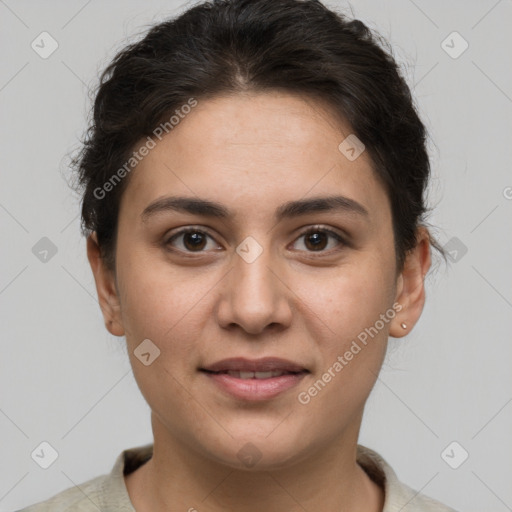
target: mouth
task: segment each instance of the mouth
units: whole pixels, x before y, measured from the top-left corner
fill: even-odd
[[[208,366],[199,369],[216,387],[233,398],[240,400],[255,401],[268,400],[275,397],[297,385],[310,372],[302,365],[278,358],[268,358],[253,360],[242,358],[232,358],[223,360]]]
[[[245,380],[250,379],[259,379],[263,380],[277,377],[281,377],[283,375],[294,375],[302,372],[296,372],[278,371],[280,370],[272,371],[240,371],[232,370],[226,371],[212,372],[208,370],[203,370],[208,373],[217,374],[225,374],[236,378]]]

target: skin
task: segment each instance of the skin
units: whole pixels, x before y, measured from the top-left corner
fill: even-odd
[[[115,272],[110,272],[102,262],[94,232],[88,239],[87,248],[106,327],[115,336],[125,336],[136,381],[152,412],[154,451],[152,459],[124,479],[137,512],[196,509],[200,512],[233,510],[278,512],[283,510],[382,511],[384,500],[383,490],[373,482],[356,462],[356,447],[365,403],[381,368],[389,336],[400,337],[408,333],[420,316],[425,300],[424,277],[430,266],[429,232],[419,227],[417,247],[408,254],[403,269],[397,272],[390,203],[366,152],[351,162],[337,148],[352,131],[335,119],[320,102],[281,92],[233,94],[202,101],[141,161],[131,175],[120,205]],[[235,355],[248,358],[279,357],[297,362],[310,371],[297,386],[265,402],[243,402],[222,393],[198,368]],[[346,351],[356,337],[398,302],[402,308],[336,376],[305,405],[297,400],[298,393],[309,389]],[[222,203],[231,213],[225,220],[169,210],[142,220],[140,215],[151,202],[166,196],[196,197]],[[341,194],[366,208],[367,216],[349,211],[316,212],[275,221],[274,210],[288,201]],[[133,352],[144,339],[151,339],[161,354],[147,367],[136,358]],[[248,235],[256,239],[264,252],[249,264],[235,250]],[[303,232],[317,225],[345,236],[345,244],[328,235],[317,249]],[[252,467],[245,467],[236,455],[247,442],[256,446],[262,458]],[[189,225],[207,233],[199,252],[187,236],[170,237]]]

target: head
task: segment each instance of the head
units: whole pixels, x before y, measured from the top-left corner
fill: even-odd
[[[258,467],[278,467],[309,456],[339,440],[356,440],[365,403],[383,363],[388,336],[403,337],[420,317],[425,298],[423,279],[430,266],[430,248],[434,244],[424,224],[424,196],[429,174],[425,129],[415,110],[410,92],[391,55],[365,25],[332,12],[316,1],[280,0],[238,0],[199,4],[176,19],[155,25],[142,40],[123,49],[103,73],[95,101],[93,123],[75,164],[83,191],[82,222],[106,327],[115,336],[125,336],[136,380],[153,413],[153,426],[160,435],[199,455],[239,467],[238,451],[251,442],[263,455]],[[289,386],[278,393],[243,399],[234,395],[211,374],[216,363],[229,358],[280,358],[296,365]]]

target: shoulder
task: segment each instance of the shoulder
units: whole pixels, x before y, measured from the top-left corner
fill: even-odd
[[[100,511],[111,512],[135,512],[129,497],[124,480],[124,475],[134,470],[149,459],[152,455],[152,444],[127,449],[119,454],[110,473],[98,476],[78,485],[66,489],[46,500],[29,506],[16,512],[96,512]]]
[[[100,509],[99,504],[103,485],[108,475],[102,475],[85,482],[77,486],[66,489],[47,500],[32,505],[17,512],[65,512],[69,511],[78,512],[96,512]]]
[[[389,512],[393,512],[401,510],[413,510],[416,512],[458,512],[442,503],[423,494],[416,491],[405,484],[399,482],[397,489],[397,496],[390,500],[390,505]]]
[[[413,489],[400,481],[394,471],[384,458],[374,451],[361,445],[358,445],[357,460],[370,477],[384,488],[385,494],[385,500],[383,512],[396,512],[410,510],[416,512],[456,512],[455,510]]]

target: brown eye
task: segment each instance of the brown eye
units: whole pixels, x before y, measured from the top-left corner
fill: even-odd
[[[339,246],[344,246],[345,243],[342,237],[335,232],[324,228],[313,228],[301,234],[297,240],[304,239],[304,243],[303,244],[307,252],[327,252],[334,247]],[[334,244],[330,244],[330,240],[335,240]]]
[[[194,232],[192,233],[185,233],[183,239],[185,247],[190,250],[199,250],[203,249],[206,244],[206,238],[203,233]]]
[[[324,233],[318,232],[312,232],[314,233],[307,234],[305,238],[305,244],[307,248],[315,251],[318,250],[323,250],[327,244],[328,240],[328,236]]]
[[[206,252],[205,249],[208,245],[209,239],[214,240],[211,236],[201,230],[190,228],[181,231],[173,235],[165,242],[165,246],[171,246],[172,249],[176,249],[183,252]],[[216,244],[211,244],[216,248]]]

